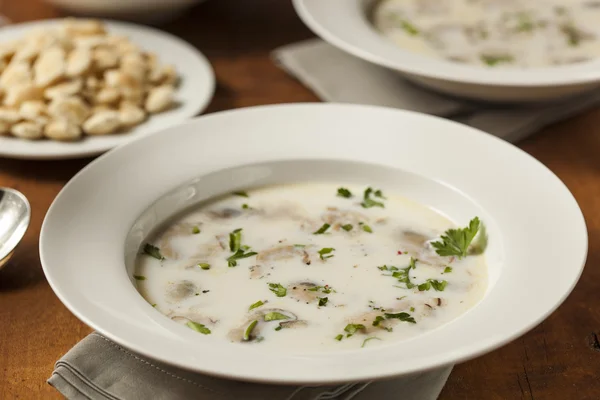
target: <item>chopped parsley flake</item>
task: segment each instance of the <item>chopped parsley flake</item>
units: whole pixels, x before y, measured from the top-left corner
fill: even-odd
[[[291,319],[288,316],[278,312],[269,312],[264,315],[264,321],[269,322],[269,321],[282,320]]]
[[[452,267],[448,266],[445,267],[447,268],[445,268],[443,273],[448,273],[452,272]]]
[[[251,336],[252,332],[258,323],[258,320],[253,320],[246,328],[244,331],[242,339],[245,341],[249,341],[251,338]]]
[[[410,307],[410,311],[413,312],[415,311],[415,308],[414,307]]]
[[[348,198],[352,197],[352,194],[348,189],[341,187],[337,189],[337,196]]]
[[[187,326],[195,331],[206,335],[211,333],[211,330],[204,325],[193,321],[189,321],[186,323],[186,327]]]
[[[399,319],[400,321],[412,323],[416,323],[416,322],[413,317],[409,314],[405,312],[400,312],[402,313],[385,313],[384,316],[388,319]]]
[[[158,305],[155,303],[151,305],[153,306],[152,307],[154,308]]]
[[[232,193],[234,194],[232,195],[241,196],[239,197],[244,197],[248,198],[249,196],[247,192],[243,191],[237,191]]]
[[[341,341],[343,339],[343,335],[342,334],[338,334],[334,339],[338,341]]]
[[[361,324],[348,324],[344,329],[345,332],[347,332],[347,337],[349,337],[351,336],[359,330],[361,330],[365,329],[365,326]]]
[[[315,286],[308,289],[306,290],[315,292],[320,291],[323,293],[328,294],[332,292],[332,290],[335,294],[335,290],[331,287],[328,285],[324,285],[326,286]]]
[[[361,346],[361,348],[364,348],[368,341],[376,339],[374,340],[381,340],[380,338],[376,337],[369,337],[367,338],[366,338],[363,342]]]
[[[406,289],[411,289],[415,287],[415,283],[414,285],[410,280],[409,272],[410,270],[415,268],[416,263],[415,259],[411,257],[411,259],[408,267],[393,272],[392,277],[397,278],[398,282],[406,284],[405,285]]]
[[[241,228],[237,229],[236,229],[229,234],[229,243],[230,251],[234,253],[238,251],[240,249],[241,245],[241,233],[242,229]]]
[[[417,29],[415,25],[404,19],[403,18],[400,22],[401,28],[407,33],[412,36],[415,36],[419,34],[419,30]]]
[[[431,245],[435,248],[438,255],[443,256],[458,256],[460,259],[467,256],[467,253],[469,246],[479,231],[480,221],[478,217],[474,217],[469,223],[468,227],[460,229],[449,229],[440,237],[441,241],[432,242]]]
[[[386,319],[382,316],[377,316],[372,323],[372,326],[379,326],[381,322],[385,320]]]
[[[261,306],[265,304],[263,301],[260,300],[254,303],[249,307],[248,311],[250,311]]]
[[[392,266],[388,267],[387,265],[383,265],[378,267],[377,268],[382,271],[398,271],[398,268],[394,266]]]
[[[143,253],[159,260],[163,260],[165,259],[162,255],[159,248],[148,243],[146,243],[143,249]]]
[[[514,61],[514,57],[513,56],[508,54],[504,55],[490,55],[482,54],[480,57],[483,62],[489,66],[495,66],[502,63],[510,63]]]
[[[281,325],[277,326],[274,330],[276,331],[280,331],[282,328],[282,326]]]
[[[325,260],[334,256],[333,254],[329,254],[335,250],[334,248],[322,248],[322,249],[318,251],[321,260]]]
[[[371,197],[372,192],[373,194],[373,189],[370,187],[364,191],[363,200],[362,204],[360,205],[364,208],[381,207],[382,209],[385,205],[381,202],[374,200]],[[381,195],[381,191],[377,190],[376,193],[379,192]]]
[[[431,283],[429,281],[425,281],[427,282],[418,285],[418,290],[421,291],[426,291],[430,290],[431,286]]]
[[[429,279],[428,282],[430,282],[435,291],[444,291],[447,285],[447,281],[443,280],[440,281],[432,279]]]
[[[249,205],[245,203],[241,205],[242,209],[248,209],[251,207],[247,206]]]
[[[294,247],[299,248],[304,248],[307,246],[303,244],[294,244]]]
[[[366,225],[367,224],[362,224],[362,230],[369,233],[373,233],[373,232],[370,226]]]
[[[209,270],[211,266],[209,265],[211,264],[205,263],[199,263],[198,265],[201,269],[205,270]]]
[[[323,307],[327,304],[328,300],[328,297],[318,297],[319,300],[318,305],[319,307]]]
[[[323,234],[330,228],[330,224],[325,223],[316,231],[312,233],[315,235]]]
[[[250,252],[244,253],[244,250],[240,249],[235,253],[227,258],[228,264],[229,267],[233,267],[237,266],[237,260],[247,258],[259,254],[255,252]]]
[[[133,277],[137,280],[146,280],[146,277],[141,275],[133,275]]]
[[[192,233],[195,234],[199,234],[200,232],[200,230],[198,226],[194,226],[192,229]]]
[[[353,229],[353,225],[349,224],[344,224],[346,225],[343,225],[340,227],[346,231],[349,231]]]
[[[278,283],[268,283],[270,290],[271,291],[278,297],[285,297],[287,293],[287,289],[280,284]]]

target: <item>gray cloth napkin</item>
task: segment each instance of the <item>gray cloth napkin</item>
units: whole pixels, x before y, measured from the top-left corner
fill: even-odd
[[[210,377],[175,368],[137,355],[94,332],[77,344],[56,363],[54,371],[48,382],[67,398],[75,400],[149,400],[182,400],[186,399],[203,400],[349,400],[393,399],[412,400],[436,400],[451,372],[452,366],[445,367],[428,372],[394,380],[315,387],[254,384]]]
[[[573,116],[600,104],[600,91],[596,91],[564,101],[541,105],[512,107],[487,104],[480,104],[439,94],[417,86],[403,79],[398,73],[362,60],[340,50],[318,38],[284,46],[275,50],[272,55],[276,63],[313,91],[324,101],[377,105],[417,111],[451,119],[475,127],[511,142],[520,140],[548,125]]]

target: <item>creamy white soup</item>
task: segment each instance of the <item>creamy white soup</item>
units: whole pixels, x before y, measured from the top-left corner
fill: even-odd
[[[541,67],[577,63],[595,58],[600,55],[600,0],[594,0],[416,0],[384,0],[376,3],[372,11],[373,24],[378,31],[404,49],[414,52],[458,62],[495,67]]]
[[[232,342],[268,348],[286,348],[294,351],[315,350],[339,350],[383,345],[422,334],[454,319],[476,304],[483,296],[487,282],[487,270],[483,253],[486,237],[478,218],[474,218],[462,229],[439,213],[388,191],[377,188],[319,183],[307,183],[267,187],[236,193],[205,203],[165,226],[143,244],[136,264],[135,277],[138,290],[158,311],[203,335],[216,336]]]

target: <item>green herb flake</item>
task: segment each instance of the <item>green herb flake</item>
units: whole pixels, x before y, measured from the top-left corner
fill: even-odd
[[[320,307],[325,307],[328,301],[328,297],[318,297],[319,300],[318,305]]]
[[[276,331],[280,331],[282,328],[282,326],[281,325],[277,326],[274,330]]]
[[[489,66],[495,66],[502,63],[510,63],[514,61],[514,57],[513,56],[508,54],[502,55],[490,55],[482,54],[480,57],[483,62]]]
[[[453,269],[451,268],[453,267],[447,266],[446,266],[443,273],[445,274],[446,273],[451,273]]]
[[[247,192],[243,191],[235,191],[237,192],[233,192],[232,194],[238,196],[248,198],[249,196]]]
[[[369,233],[373,233],[373,232],[370,226],[363,224],[362,226],[362,230]]]
[[[251,337],[252,332],[258,323],[258,320],[253,320],[246,328],[244,331],[242,339],[244,340],[242,341],[248,341],[252,338]]]
[[[195,331],[203,334],[206,335],[211,333],[211,330],[204,325],[193,321],[189,321],[186,323],[186,327],[187,326]]]
[[[151,305],[153,306],[151,307],[156,308],[157,304],[155,303]]]
[[[369,342],[371,340],[383,340],[377,337],[369,337],[367,338],[363,341],[363,342],[361,346],[361,348],[364,348],[368,341]]]
[[[165,259],[162,255],[159,248],[148,243],[146,243],[143,249],[143,253],[159,260],[163,260]]]
[[[346,231],[351,231],[353,229],[353,225],[349,224],[345,224],[340,227]]]
[[[294,244],[293,246],[297,248],[304,248],[307,246],[303,244]]]
[[[445,232],[445,234],[440,237],[441,241],[432,242],[431,245],[436,249],[436,253],[441,256],[458,256],[460,259],[467,256],[469,246],[479,231],[480,221],[478,217],[474,217],[469,223],[469,226],[465,228],[454,229],[450,229]]]
[[[338,334],[334,339],[338,341],[341,341],[343,339],[343,335],[342,334]]]
[[[285,297],[287,293],[287,289],[280,284],[278,283],[268,283],[270,290],[271,291],[278,297]]]
[[[146,277],[141,275],[133,275],[134,279],[137,280],[141,281],[146,280]]]
[[[323,248],[317,252],[319,255],[321,260],[325,260],[334,256],[335,255],[329,253],[332,253],[335,249],[333,248]]]
[[[277,312],[269,312],[264,315],[264,321],[268,322],[270,321],[283,320],[290,319],[290,317],[281,313]]]
[[[198,226],[194,226],[192,229],[192,233],[195,234],[199,234],[201,232]]]
[[[410,22],[404,19],[403,19],[401,20],[400,21],[400,25],[403,30],[407,33],[412,36],[415,36],[419,34],[419,31],[415,25],[414,25]]]
[[[412,323],[416,323],[416,322],[413,317],[409,314],[405,312],[400,312],[402,313],[386,313],[384,314],[387,319],[399,319],[400,321]]]
[[[250,252],[244,253],[244,250],[240,249],[235,253],[227,258],[228,264],[229,267],[233,267],[237,266],[237,260],[247,258],[259,254],[256,252]]]
[[[425,281],[427,282],[418,285],[418,290],[421,291],[426,291],[430,290],[431,286],[431,283],[429,281]]]
[[[413,312],[415,311],[415,308],[414,307],[410,307],[410,311]]]
[[[372,326],[380,326],[380,323],[384,321],[386,319],[382,316],[377,316],[372,323]]]
[[[328,294],[332,292],[332,290],[335,294],[335,290],[331,287],[328,285],[324,285],[326,286],[315,286],[308,289],[306,290],[314,292],[320,291],[323,293]]]
[[[209,265],[211,264],[205,263],[199,263],[198,266],[203,270],[209,270],[211,266]]]
[[[348,189],[341,187],[337,189],[337,196],[343,197],[346,198],[351,198],[352,196],[352,194]]]
[[[428,282],[430,282],[435,291],[444,291],[447,285],[447,281],[443,280],[440,281],[432,279],[429,279]]]
[[[325,223],[316,231],[312,233],[315,235],[323,234],[330,228],[330,224]]]
[[[374,200],[371,197],[372,192],[373,194],[373,189],[370,187],[364,190],[363,201],[361,204],[362,207],[365,208],[379,207],[384,208],[384,204],[381,202]]]
[[[250,208],[248,205],[249,204],[243,203],[245,204],[242,204],[241,208],[246,210]]]
[[[260,300],[254,303],[250,306],[249,305],[248,311],[250,311],[261,306],[265,304],[266,303]]]
[[[230,251],[234,253],[238,251],[240,249],[241,245],[241,240],[242,236],[241,232],[242,230],[243,229],[239,228],[232,231],[229,235],[229,243]]]
[[[344,329],[344,330],[347,334],[347,338],[351,336],[359,330],[361,330],[365,329],[365,326],[362,324],[348,324]]]

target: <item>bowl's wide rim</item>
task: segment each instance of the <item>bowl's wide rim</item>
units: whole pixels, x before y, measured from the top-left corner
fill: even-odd
[[[380,107],[329,103],[260,106],[209,114],[120,147],[100,157],[81,170],[60,192],[47,213],[40,235],[40,259],[49,284],[66,307],[85,323],[117,343],[147,357],[186,369],[217,376],[257,382],[291,384],[318,384],[375,379],[411,374],[470,359],[499,347],[532,329],[558,307],[572,291],[582,272],[587,254],[587,232],[582,212],[568,189],[550,170],[518,148],[473,128],[439,118],[413,112]],[[155,199],[172,189],[175,175],[177,184],[206,173],[259,161],[289,159],[295,156],[301,158],[344,159],[391,166],[406,163],[401,169],[422,169],[423,175],[457,188],[484,206],[492,205],[507,241],[507,253],[501,276],[491,293],[476,307],[453,323],[411,340],[408,346],[375,347],[367,352],[353,351],[301,356],[258,353],[254,350],[211,340],[199,341],[197,333],[173,323],[158,313],[135,292],[124,268],[121,236],[149,204],[147,199]],[[223,153],[189,159],[185,153],[196,154],[196,146],[203,142],[228,147]],[[542,238],[535,235],[552,228],[572,232],[567,238]],[[396,134],[399,141],[415,150],[399,159],[393,146]],[[470,168],[473,160],[479,162],[477,172],[472,175],[448,171],[455,168]],[[497,193],[510,189],[522,194],[503,201]],[[554,273],[539,276],[535,286],[526,280],[549,267]],[[92,222],[95,229],[81,236],[82,222]],[[152,181],[140,183],[138,172],[153,173]],[[81,270],[81,259],[91,252],[97,255]],[[442,164],[449,151],[454,151],[452,168]],[[310,135],[328,147],[315,147],[306,141]],[[420,149],[431,151],[433,159],[421,160],[423,153]],[[95,207],[109,207],[110,213],[91,212]],[[380,149],[374,139],[386,139],[389,144]],[[363,132],[371,127],[369,140],[365,144]],[[514,294],[537,300],[525,303]],[[328,144],[337,144],[334,157]],[[282,126],[288,128],[284,138],[281,134]],[[433,139],[440,147],[430,148]],[[392,127],[400,125],[406,128],[399,131]],[[288,123],[295,117],[294,127]]]
[[[401,49],[374,31],[366,19],[363,11],[365,0],[292,0],[296,11],[301,20],[317,35],[330,44],[350,54],[375,64],[413,76],[459,83],[513,88],[554,87],[592,84],[600,80],[600,59],[570,65],[541,68],[519,69],[492,69],[460,64],[424,56]]]

